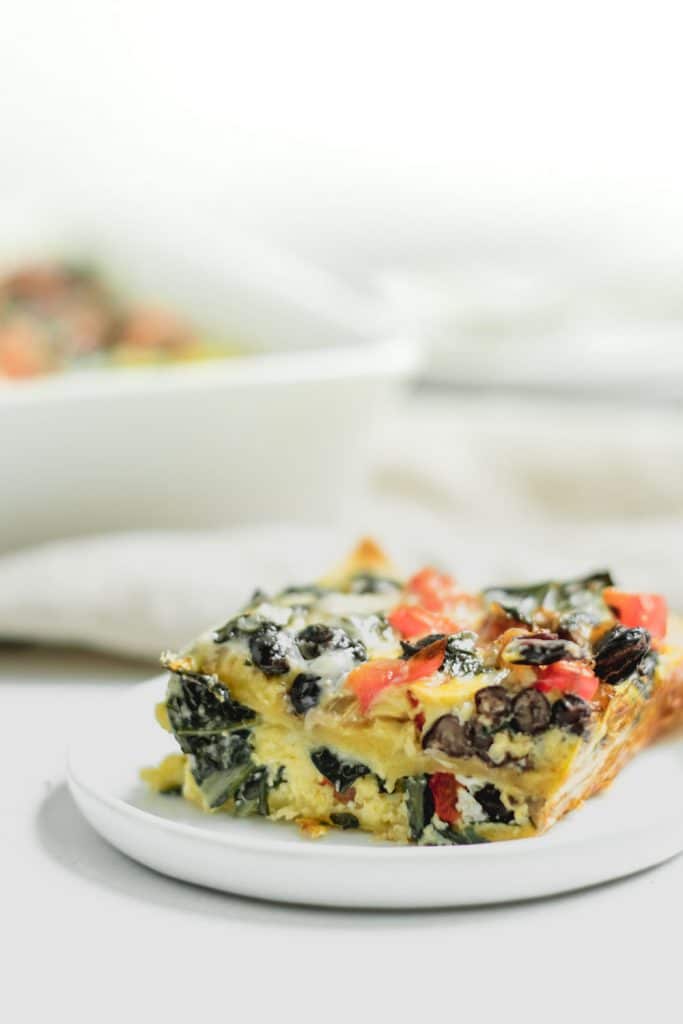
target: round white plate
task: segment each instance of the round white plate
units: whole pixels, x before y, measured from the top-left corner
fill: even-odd
[[[543,837],[467,847],[406,847],[377,841],[358,833],[332,832],[315,842],[300,835],[296,827],[257,819],[236,820],[225,814],[206,815],[176,796],[151,795],[138,780],[139,767],[152,764],[174,749],[173,740],[156,725],[153,704],[163,696],[166,677],[157,677],[112,700],[103,700],[97,716],[83,722],[68,755],[68,777],[72,794],[87,819],[105,839],[133,858],[162,873],[197,884],[241,894],[280,901],[347,907],[402,908],[458,906],[533,898],[584,887],[623,876],[664,861],[683,849],[683,743],[670,741],[645,752],[621,774],[609,792],[588,802]]]

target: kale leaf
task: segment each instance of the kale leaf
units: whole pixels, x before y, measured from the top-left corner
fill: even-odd
[[[609,611],[602,595],[604,588],[614,584],[610,572],[600,571],[584,577],[560,582],[548,581],[522,586],[502,586],[486,588],[483,593],[488,601],[499,605],[510,617],[529,625],[534,625],[534,616],[542,609],[559,614],[560,620],[570,624],[578,616],[596,624],[609,618]]]
[[[243,817],[255,814],[266,816],[268,812],[268,784],[267,769],[264,765],[253,769],[238,789],[235,795],[235,816]]]
[[[406,798],[410,835],[414,841],[418,841],[427,825],[429,824],[434,813],[434,801],[429,784],[429,776],[425,775],[406,777],[405,782]]]
[[[250,774],[254,766],[251,758],[252,740],[250,729],[238,729],[226,734],[199,735],[187,734],[180,737],[182,749],[190,755],[190,767],[194,778],[210,808],[218,807],[234,796]]]
[[[320,773],[333,784],[336,790],[341,793],[350,788],[357,779],[370,773],[369,767],[359,762],[340,758],[328,748],[322,747],[310,752],[311,760]]]
[[[186,672],[170,675],[167,691],[166,705],[170,724],[175,734],[192,733],[213,733],[231,729],[236,725],[255,718],[255,712],[231,698],[225,686],[219,683],[217,677],[203,674]]]

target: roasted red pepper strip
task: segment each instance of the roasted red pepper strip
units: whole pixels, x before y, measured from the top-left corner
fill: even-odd
[[[388,616],[389,624],[406,639],[416,639],[434,633],[450,634],[457,632],[459,628],[455,622],[447,616],[430,611],[420,606],[403,604],[396,607]]]
[[[443,821],[450,824],[455,823],[460,816],[456,806],[459,786],[455,777],[447,773],[435,773],[429,777],[429,786],[434,800],[435,814]]]
[[[383,690],[390,686],[412,682],[422,678],[427,678],[440,668],[444,657],[446,642],[446,638],[436,641],[419,651],[409,659],[378,659],[364,663],[348,675],[345,685],[357,696],[361,709],[365,713]]]
[[[615,611],[618,618],[623,625],[630,628],[641,627],[647,629],[653,639],[658,641],[666,635],[668,611],[667,603],[664,597],[658,594],[642,593],[628,593],[609,586],[603,592],[604,600]]]
[[[537,689],[544,692],[555,690],[575,694],[588,701],[593,700],[599,685],[599,680],[588,666],[577,661],[560,661],[540,669],[536,684]]]

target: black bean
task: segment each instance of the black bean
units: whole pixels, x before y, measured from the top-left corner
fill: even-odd
[[[532,665],[549,665],[561,660],[576,660],[586,655],[581,647],[573,641],[560,638],[551,634],[536,634],[538,635],[519,636],[512,639],[506,646],[503,653],[503,657],[505,661],[517,664]]]
[[[468,741],[472,748],[482,756],[486,754],[493,742],[493,737],[484,723],[475,717],[468,721],[465,728],[465,733]]]
[[[552,722],[559,727],[566,729],[578,735],[582,734],[585,726],[591,715],[591,709],[589,704],[576,694],[566,693],[552,705]]]
[[[296,642],[302,655],[305,660],[313,660],[329,649],[350,649],[355,659],[361,661],[368,659],[365,647],[361,641],[352,639],[344,629],[334,628],[322,623],[314,623],[301,630],[297,637]]]
[[[500,792],[497,787],[490,783],[488,783],[473,794],[475,799],[486,813],[490,821],[508,824],[514,819],[514,814],[503,803]]]
[[[499,726],[509,717],[511,709],[511,701],[504,687],[497,685],[482,688],[475,694],[475,703],[478,714],[484,717],[495,727]]]
[[[614,685],[624,681],[636,671],[640,662],[650,650],[650,635],[645,629],[616,626],[607,633],[597,645],[595,653],[595,672],[602,682]]]
[[[310,674],[300,673],[293,682],[289,690],[289,697],[292,705],[296,713],[302,715],[319,703],[321,692],[321,688],[319,684],[321,677]]]
[[[521,732],[532,735],[543,731],[549,724],[551,720],[551,707],[545,695],[532,686],[521,691],[514,700],[512,706],[513,720]]]
[[[465,726],[453,715],[444,715],[435,722],[424,737],[422,744],[424,749],[435,748],[440,750],[451,757],[460,757],[469,756],[474,752],[466,732]]]
[[[264,623],[249,637],[249,647],[253,663],[267,676],[275,676],[285,674],[291,669],[286,656],[287,652],[287,645],[285,637],[274,623]]]
[[[359,820],[354,814],[347,812],[334,812],[330,814],[330,821],[337,826],[345,830],[350,829],[355,829],[359,828]]]

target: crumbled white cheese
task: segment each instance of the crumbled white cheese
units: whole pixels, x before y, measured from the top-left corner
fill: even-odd
[[[332,648],[322,652],[318,657],[307,661],[302,660],[301,669],[307,673],[320,677],[320,685],[326,692],[330,693],[339,689],[346,677],[359,663],[354,657],[351,648]]]
[[[400,655],[400,648],[392,629],[384,619],[374,614],[370,615],[350,615],[342,624],[353,637],[360,640],[366,648],[369,655],[396,656]]]
[[[487,815],[470,791],[466,788],[460,786],[458,793],[457,808],[461,816],[461,820],[463,824],[472,824],[487,821]]]
[[[288,624],[292,616],[292,612],[291,608],[281,605],[277,605],[269,602],[263,602],[255,607],[250,614],[256,616],[263,621],[269,621],[274,623],[279,626],[283,626]]]

